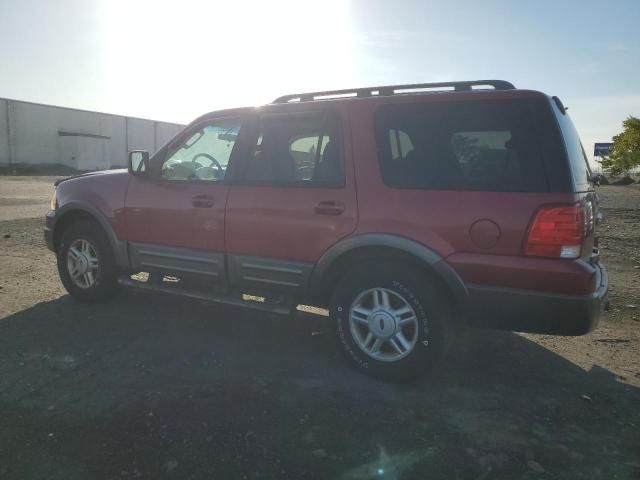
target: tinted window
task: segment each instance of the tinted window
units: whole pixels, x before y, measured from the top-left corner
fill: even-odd
[[[518,101],[502,102],[467,102],[421,105],[394,105],[383,108],[377,115],[377,141],[382,173],[386,185],[404,188],[468,190],[489,191],[546,191],[546,184],[541,153],[526,104]]]
[[[319,185],[335,185],[343,182],[343,164],[337,134],[337,122],[333,116],[322,114],[290,115],[264,115],[260,120],[254,148],[249,159],[249,163],[245,177],[250,182],[282,184]]]
[[[225,178],[230,157],[240,129],[240,122],[236,119],[231,120],[227,119],[213,122],[200,126],[190,131],[182,141],[169,152],[162,166],[161,173],[162,178],[169,180],[196,180],[219,181]]]
[[[404,158],[413,150],[413,145],[411,142],[410,138],[406,132],[396,129],[389,129],[389,138],[391,153],[391,158],[395,160],[399,159]]]
[[[577,191],[583,191],[589,189],[589,179],[591,175],[589,164],[578,134],[573,123],[568,115],[560,111],[554,103],[554,111],[563,135],[573,179],[574,185]]]

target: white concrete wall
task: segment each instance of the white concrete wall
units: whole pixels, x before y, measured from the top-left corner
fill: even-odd
[[[140,119],[128,118],[127,120],[128,142],[128,150],[146,150],[150,152],[156,151],[155,128],[155,123]]]
[[[10,154],[9,150],[8,133],[7,114],[9,101],[0,98],[0,166],[8,163],[9,156]]]
[[[156,122],[156,151],[163,147],[169,140],[173,139],[180,129],[176,130],[176,125],[162,122]]]
[[[182,129],[181,125],[142,119],[30,103],[11,100],[0,99],[0,166],[21,164],[42,165],[61,164],[81,170],[105,169],[126,166],[127,150],[144,149],[153,153]]]

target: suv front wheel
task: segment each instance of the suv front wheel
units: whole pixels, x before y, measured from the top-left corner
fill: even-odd
[[[340,342],[350,360],[360,369],[374,376],[390,380],[411,380],[423,374],[443,357],[447,350],[453,335],[449,305],[441,289],[426,275],[400,263],[365,263],[342,279],[335,288],[330,305],[331,316],[335,321]]]
[[[113,253],[107,237],[102,231],[99,225],[91,221],[83,220],[69,226],[63,231],[57,251],[57,260],[59,275],[66,290],[75,298],[81,301],[92,302],[106,300],[114,296],[118,289],[117,276],[117,269]]]

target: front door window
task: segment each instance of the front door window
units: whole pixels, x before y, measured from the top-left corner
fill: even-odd
[[[169,152],[161,168],[161,177],[166,180],[182,180],[217,181],[224,180],[229,162],[240,128],[240,121],[236,119],[225,119],[204,124],[189,133],[184,141],[175,148]]]

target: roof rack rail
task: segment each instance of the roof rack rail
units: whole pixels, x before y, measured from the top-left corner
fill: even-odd
[[[492,87],[496,90],[508,90],[515,89],[515,86],[510,82],[502,80],[478,80],[474,81],[443,82],[415,84],[397,85],[336,90],[284,95],[275,99],[273,103],[278,104],[282,103],[299,102],[340,98],[382,96],[390,96],[398,94],[423,93],[425,90],[452,89],[455,91],[469,91],[476,87]]]

